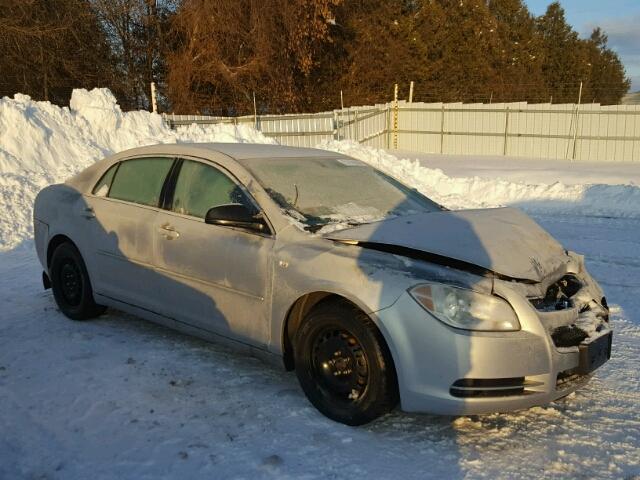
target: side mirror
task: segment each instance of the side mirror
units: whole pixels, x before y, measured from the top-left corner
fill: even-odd
[[[266,225],[264,221],[260,216],[253,213],[243,204],[233,204],[227,204],[214,207],[208,210],[205,216],[205,223],[209,224],[227,226],[242,228],[260,232],[266,231]]]

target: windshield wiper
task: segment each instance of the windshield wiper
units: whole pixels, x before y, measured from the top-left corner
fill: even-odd
[[[297,184],[294,183],[295,193],[295,198],[293,203],[293,207],[296,207],[298,200],[299,196],[299,192]]]
[[[304,230],[311,232],[311,233],[315,233],[320,230],[327,225],[329,225],[329,223],[320,223],[316,224],[308,225],[304,226]]]
[[[316,223],[309,225],[305,225],[304,229],[312,233],[315,233],[323,228],[328,225],[343,225],[346,226],[340,229],[341,230],[349,227],[353,227],[363,225],[367,223],[373,223],[371,222],[362,222],[348,221],[346,222],[332,222]]]

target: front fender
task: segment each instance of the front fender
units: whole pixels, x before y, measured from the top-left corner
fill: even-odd
[[[445,267],[352,245],[346,245],[323,239],[315,239],[310,242],[291,244],[275,249],[273,281],[270,348],[281,354],[287,315],[297,300],[306,295],[318,292],[326,292],[346,298],[370,316],[374,322],[378,323],[375,313],[390,307],[408,289],[417,284],[427,281],[438,281],[461,285],[474,285],[477,289],[491,292],[492,280]]]

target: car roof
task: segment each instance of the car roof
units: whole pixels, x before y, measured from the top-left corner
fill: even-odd
[[[160,155],[189,156],[209,158],[217,156],[222,156],[233,161],[254,159],[267,161],[275,159],[294,158],[299,160],[325,158],[339,158],[345,156],[338,153],[319,149],[292,147],[270,144],[230,143],[205,143],[188,142],[184,143],[156,144],[125,150],[92,165],[64,182],[83,192],[87,192],[94,186],[100,176],[112,165],[126,158],[148,155]]]
[[[309,148],[293,147],[270,144],[236,143],[197,143],[160,144],[143,147],[135,149],[135,154],[156,153],[160,153],[181,154],[185,155],[202,153],[205,150],[223,154],[236,160],[249,159],[295,158],[300,159],[308,158],[329,157],[335,158],[341,156],[340,154],[324,150]]]
[[[280,158],[286,157],[293,158],[301,158],[334,157],[338,155],[334,152],[312,148],[292,147],[279,145],[265,144],[233,143],[209,143],[200,145],[206,148],[210,148],[236,159]]]

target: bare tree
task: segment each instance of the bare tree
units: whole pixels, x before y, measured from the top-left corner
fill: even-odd
[[[304,83],[316,67],[316,57],[329,41],[333,7],[341,0],[184,0],[172,23],[172,42],[174,49],[168,57],[168,94],[176,111],[198,111],[210,113],[246,113],[252,111],[252,93],[256,91],[264,109],[299,110],[305,106]]]
[[[178,0],[90,0],[107,36],[109,44],[117,59],[115,67],[119,75],[121,96],[126,108],[148,108],[150,103],[149,98],[149,86],[151,82],[163,83],[165,72],[164,54],[166,46],[164,32],[169,19],[177,7]]]
[[[38,99],[49,100],[62,104],[67,104],[73,87],[109,86],[112,77],[110,69],[110,52],[101,29],[88,1],[84,0],[0,0],[0,50],[4,53],[0,57],[0,69],[3,73],[0,83],[0,94],[26,93]]]

